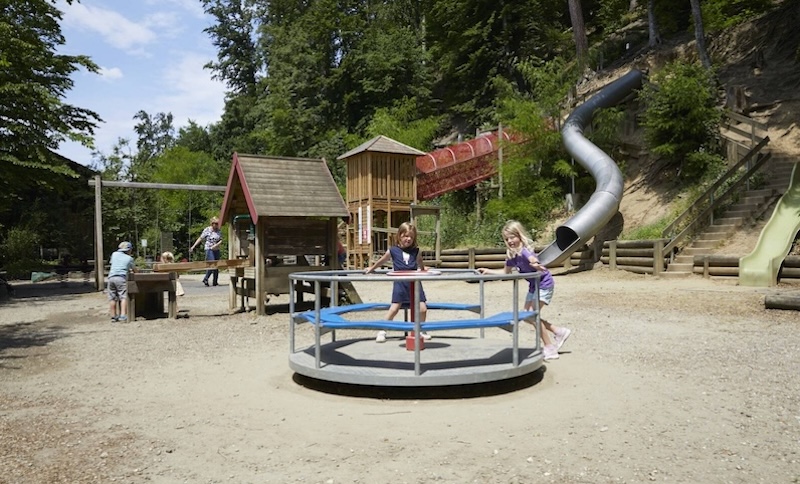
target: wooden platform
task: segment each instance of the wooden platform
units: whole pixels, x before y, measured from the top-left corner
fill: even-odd
[[[390,332],[390,338],[384,343],[376,343],[373,337],[335,341],[320,345],[320,368],[315,365],[315,349],[313,345],[290,354],[289,365],[295,372],[312,378],[341,383],[397,387],[442,386],[482,383],[510,379],[536,371],[543,365],[543,354],[534,347],[519,347],[519,366],[512,365],[512,349],[510,340],[486,338],[442,335],[425,342],[425,349],[420,352],[421,371],[419,375],[415,374],[415,353],[406,349],[404,338],[392,338]]]

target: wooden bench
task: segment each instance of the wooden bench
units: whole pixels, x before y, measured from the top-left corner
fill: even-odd
[[[127,280],[128,302],[128,321],[134,321],[138,312],[148,315],[164,315],[164,293],[168,293],[168,310],[167,314],[169,318],[177,318],[177,300],[176,289],[177,273],[173,272],[166,273],[130,273]]]

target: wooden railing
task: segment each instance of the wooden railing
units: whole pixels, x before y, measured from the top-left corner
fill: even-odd
[[[769,141],[768,136],[760,142],[743,158],[725,173],[701,195],[682,213],[662,231],[662,236],[670,241],[664,245],[664,254],[668,255],[701,225],[710,225],[714,223],[714,211],[729,201],[742,185],[749,183],[751,178],[771,157],[770,153],[759,153]],[[728,187],[720,193],[717,192],[727,183]],[[758,158],[755,163],[751,163],[754,157]],[[739,169],[746,167],[744,173]]]

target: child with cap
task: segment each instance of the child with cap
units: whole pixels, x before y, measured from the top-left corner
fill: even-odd
[[[129,271],[135,271],[134,258],[130,255],[134,246],[129,242],[125,241],[120,243],[117,250],[112,255],[110,259],[110,265],[109,276],[107,284],[107,291],[112,323],[119,321],[123,322],[127,322],[127,275]],[[120,306],[120,312],[117,314],[117,307],[118,301]]]

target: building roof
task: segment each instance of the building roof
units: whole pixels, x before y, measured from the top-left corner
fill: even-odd
[[[232,202],[236,187],[241,186],[251,219],[255,224],[260,216],[301,217],[348,217],[348,210],[324,159],[296,158],[254,155],[234,153],[221,214],[224,222]]]
[[[404,154],[418,156],[426,154],[421,151],[387,137],[381,135],[365,142],[342,155],[337,158],[339,161],[345,159],[365,151],[397,154]]]

